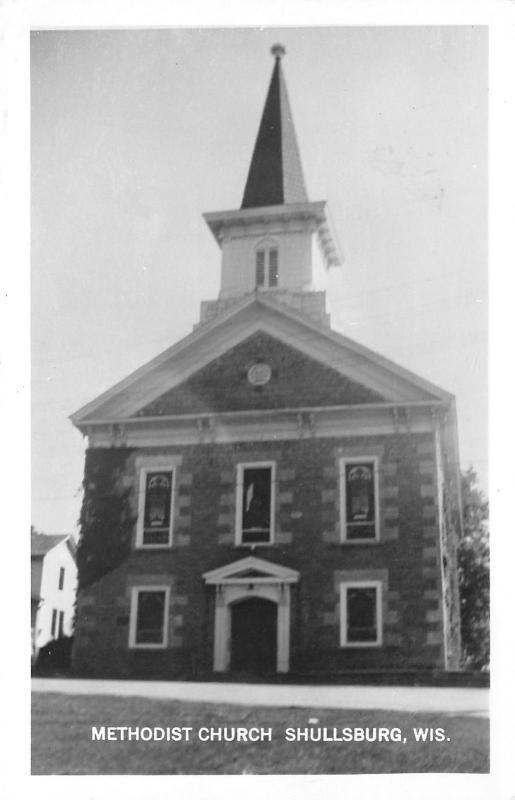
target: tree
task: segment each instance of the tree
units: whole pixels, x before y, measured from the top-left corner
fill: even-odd
[[[477,488],[477,474],[471,467],[462,476],[462,491],[464,528],[458,551],[458,560],[462,646],[462,657],[465,668],[482,669],[489,667],[490,640],[489,625],[490,566],[489,557],[488,502],[483,492]]]

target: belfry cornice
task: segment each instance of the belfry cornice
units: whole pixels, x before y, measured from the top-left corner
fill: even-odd
[[[328,212],[326,201],[318,201],[283,205],[257,207],[204,213],[204,218],[220,247],[226,238],[235,238],[239,236],[247,236],[252,232],[256,234],[284,231],[305,230],[317,231],[327,267],[342,265],[343,260]]]

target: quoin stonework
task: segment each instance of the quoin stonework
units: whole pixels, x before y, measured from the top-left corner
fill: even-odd
[[[221,252],[221,285],[218,299],[202,302],[199,322],[192,333],[73,415],[72,421],[88,439],[78,560],[79,578],[73,665],[79,674],[168,678],[292,674],[315,675],[458,668],[460,646],[456,546],[460,531],[459,471],[455,403],[451,394],[331,329],[325,301],[328,270],[341,268],[342,260],[325,201],[309,201],[283,73],[284,47],[273,46],[274,67],[240,208],[203,215]]]

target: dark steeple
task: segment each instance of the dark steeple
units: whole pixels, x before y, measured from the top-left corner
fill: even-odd
[[[283,45],[275,45],[270,49],[275,58],[275,63],[252,158],[241,207],[242,209],[255,207],[308,202],[298,147],[284,78],[281,67],[281,57],[286,53]]]

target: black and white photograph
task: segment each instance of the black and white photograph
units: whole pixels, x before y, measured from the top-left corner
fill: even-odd
[[[333,776],[342,797],[346,779],[426,780],[427,798],[441,792],[433,781],[467,777],[469,790],[454,797],[478,797],[491,770],[490,714],[489,245],[489,27],[469,24],[30,26],[30,287],[31,459],[30,562],[31,776],[239,776],[254,787],[255,776]],[[383,796],[402,796],[385,783]]]

